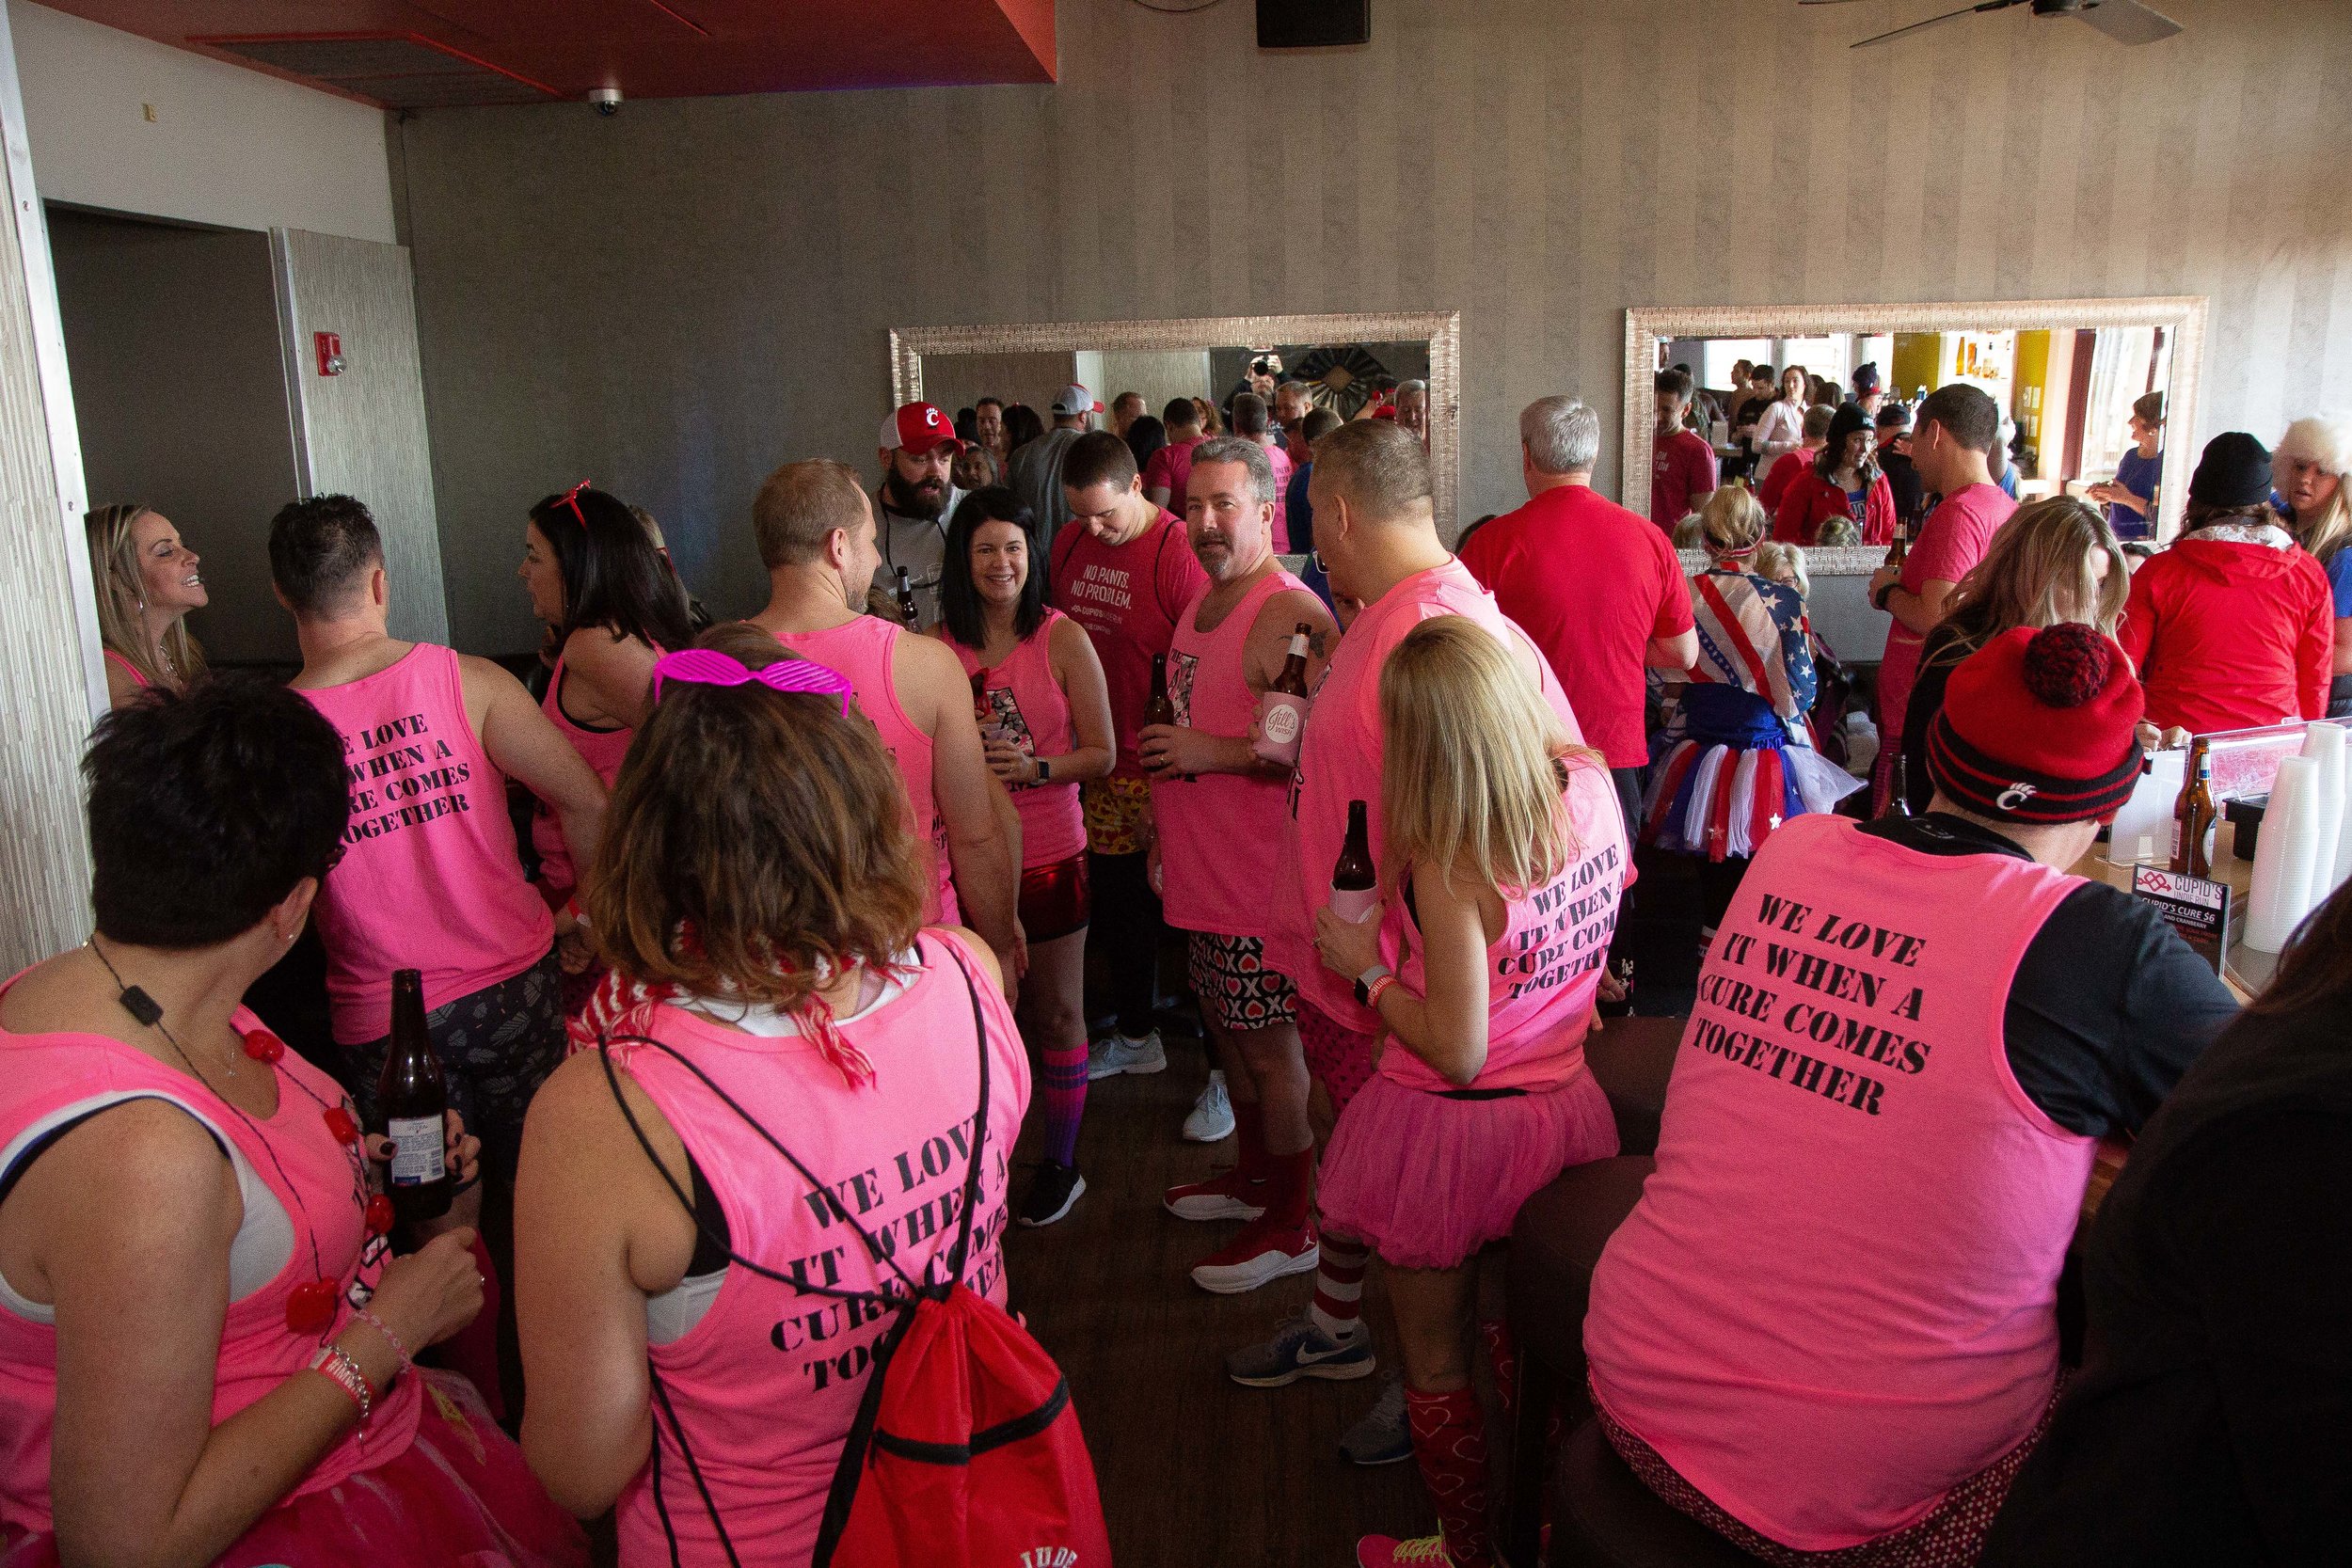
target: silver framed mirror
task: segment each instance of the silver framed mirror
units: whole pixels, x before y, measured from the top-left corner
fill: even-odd
[[[1416,344],[1425,346],[1429,446],[1437,522],[1443,536],[1454,536],[1460,477],[1460,312],[1458,311],[1302,314],[967,325],[893,327],[888,334],[894,404],[901,404],[927,397],[927,362],[956,356],[990,356],[1201,353],[1286,345]],[[1105,403],[1121,388],[1089,387]]]
[[[1661,366],[1661,345],[1690,340],[1757,341],[1935,335],[1949,341],[1979,335],[2095,335],[2112,328],[2148,331],[2161,349],[2168,438],[2164,445],[2154,538],[2168,538],[2176,531],[2195,459],[2199,386],[2209,307],[2205,296],[2143,297],[2030,299],[1943,303],[1862,303],[1812,306],[1657,307],[1627,311],[1623,398],[1621,504],[1648,515],[1654,425],[1654,377]],[[2072,488],[2089,476],[2060,473],[2047,483]],[[1898,374],[1887,383],[1890,393],[1907,398],[1912,390]]]

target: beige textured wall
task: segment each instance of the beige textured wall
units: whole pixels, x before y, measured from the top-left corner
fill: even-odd
[[[1388,0],[1368,48],[1279,56],[1255,51],[1247,4],[1177,17],[1110,0],[1062,0],[1059,85],[634,103],[608,121],[570,105],[423,114],[403,127],[453,624],[461,643],[525,648],[532,630],[493,535],[520,500],[585,473],[652,504],[713,607],[745,610],[761,591],[745,519],[751,486],[781,459],[824,451],[863,463],[887,396],[884,331],[890,325],[1459,308],[1464,323],[1465,517],[1517,501],[1516,411],[1535,395],[1573,389],[1604,409],[1603,469],[1613,471],[1624,310],[1629,306],[2205,293],[2215,300],[2204,434],[2240,424],[2272,436],[2290,414],[2352,400],[2352,230],[2343,188],[2351,142],[2352,5],[2314,0],[2164,0],[2189,31],[2162,44],[2123,49],[2077,23],[1988,15],[1864,55],[1845,44],[1896,17],[1887,6],[1800,8],[1787,0]]]
[[[278,272],[279,315],[288,335],[287,382],[296,391],[300,461],[306,463],[306,495],[342,492],[367,503],[382,532],[391,594],[390,628],[396,637],[446,642],[449,631],[408,252],[399,245],[279,229],[271,237]],[[551,486],[544,485],[494,517],[485,515],[471,557],[477,571],[492,572],[502,564],[508,581],[520,556],[524,512]],[[311,335],[322,330],[338,333],[346,365],[341,375],[319,375]]]

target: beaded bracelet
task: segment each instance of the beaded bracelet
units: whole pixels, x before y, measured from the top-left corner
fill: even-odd
[[[355,1308],[354,1318],[373,1328],[395,1353],[399,1362],[399,1371],[408,1371],[414,1364],[403,1342],[381,1318],[366,1307]]]
[[[372,1413],[373,1394],[365,1376],[354,1359],[338,1346],[330,1344],[323,1348],[310,1364],[310,1369],[319,1372],[349,1395],[358,1408],[360,1423],[364,1425]]]

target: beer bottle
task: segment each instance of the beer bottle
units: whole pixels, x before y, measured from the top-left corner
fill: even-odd
[[[2195,741],[2186,779],[2175,802],[2172,850],[2169,864],[2173,872],[2199,878],[2210,878],[2218,815],[2211,789],[2211,763],[2207,743],[2201,738]]]
[[[427,1029],[420,970],[403,969],[393,974],[389,1042],[377,1087],[381,1130],[392,1145],[387,1182],[397,1219],[409,1224],[442,1217],[452,1206],[455,1184],[444,1156],[447,1095],[442,1072]]]
[[[1367,802],[1361,800],[1350,800],[1346,835],[1331,879],[1329,907],[1341,919],[1353,923],[1360,922],[1373,912],[1378,902],[1377,879],[1369,847]]]
[[[1261,702],[1259,736],[1253,743],[1253,753],[1264,761],[1286,767],[1295,764],[1309,700],[1305,677],[1308,649],[1312,628],[1310,623],[1298,623],[1291,639],[1284,664]]]
[[[1906,515],[1901,521],[1884,560],[1885,566],[1900,568],[1907,559],[1915,519]]]
[[[1145,725],[1176,725],[1178,721],[1168,689],[1167,679],[1167,654],[1156,653],[1152,656],[1151,682],[1144,719]],[[1194,775],[1176,775],[1185,782],[1190,782]]]
[[[1907,757],[1899,752],[1892,772],[1890,791],[1885,808],[1881,814],[1882,817],[1911,817],[1914,814],[1908,802],[1908,783]]]
[[[919,618],[917,605],[911,582],[909,569],[899,565],[896,570],[895,595],[899,616],[903,625],[912,629],[919,627]]]

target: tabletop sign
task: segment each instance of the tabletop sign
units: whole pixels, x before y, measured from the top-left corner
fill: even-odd
[[[2164,917],[2220,974],[2230,940],[2232,920],[2231,889],[2227,883],[2176,873],[2158,865],[2141,864],[2133,869],[2132,892],[2155,906]]]

